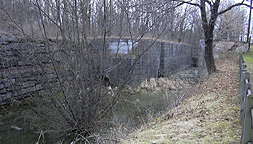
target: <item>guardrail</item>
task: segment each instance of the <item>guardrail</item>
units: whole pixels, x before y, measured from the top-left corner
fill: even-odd
[[[240,122],[242,126],[242,130],[241,141],[242,144],[253,144],[253,95],[251,91],[250,77],[250,73],[248,72],[247,71],[247,66],[244,61],[241,55],[240,57],[240,93],[241,101],[240,118]]]

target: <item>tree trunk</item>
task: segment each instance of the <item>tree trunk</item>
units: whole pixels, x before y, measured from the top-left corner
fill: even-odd
[[[216,0],[214,4],[211,8],[211,16],[209,20],[210,21],[208,21],[206,13],[206,2],[205,0],[201,0],[200,3],[200,8],[202,20],[202,24],[205,36],[205,58],[207,70],[209,75],[217,71],[214,60],[213,53],[213,36],[214,26],[218,16],[218,10],[220,2],[220,0]]]
[[[213,53],[213,40],[211,39],[206,38],[205,41],[205,60],[207,68],[207,71],[209,75],[216,71],[217,71],[214,60]]]

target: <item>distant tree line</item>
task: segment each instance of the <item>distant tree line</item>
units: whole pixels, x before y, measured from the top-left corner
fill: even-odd
[[[202,35],[201,20],[198,9],[193,6],[179,6],[177,1],[133,0],[106,0],[106,6],[103,5],[103,0],[7,0],[0,0],[1,6],[0,8],[1,12],[1,29],[9,32],[20,33],[31,38],[44,37],[46,32],[48,37],[75,40],[80,36],[95,37],[102,36],[103,30],[103,26],[107,25],[107,37],[138,37],[142,36],[151,38],[157,36],[162,31],[161,39],[185,42],[195,44]],[[238,40],[240,36],[244,34],[245,28],[245,10],[238,8],[236,8],[219,18],[217,25],[217,37],[220,38],[233,37],[233,39]],[[104,13],[103,8],[107,9],[105,15],[107,20],[105,24],[103,23]],[[229,3],[224,3],[222,7],[226,7]],[[44,26],[46,31],[41,30]]]

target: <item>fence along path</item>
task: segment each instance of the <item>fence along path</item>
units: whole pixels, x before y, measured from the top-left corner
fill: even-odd
[[[251,91],[250,77],[250,73],[248,72],[247,71],[247,66],[244,61],[241,55],[240,57],[240,93],[241,101],[240,118],[240,122],[242,126],[242,131],[241,140],[242,144],[253,144],[253,95]]]

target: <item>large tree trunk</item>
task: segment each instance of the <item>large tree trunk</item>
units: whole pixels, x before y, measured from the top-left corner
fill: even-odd
[[[209,21],[208,20],[206,13],[206,2],[205,0],[201,0],[200,3],[200,8],[202,20],[202,24],[205,36],[205,58],[207,69],[209,75],[216,71],[217,71],[214,60],[213,53],[213,36],[214,26],[218,16],[218,10],[220,2],[220,0],[216,0],[212,7],[211,8],[211,15]]]
[[[213,54],[213,40],[209,38],[206,38],[205,41],[205,60],[207,68],[207,71],[209,75],[216,71],[217,70],[215,64]]]

